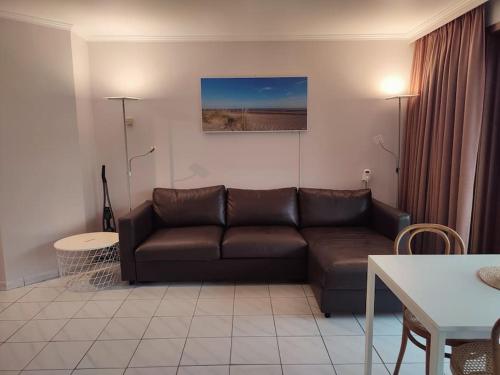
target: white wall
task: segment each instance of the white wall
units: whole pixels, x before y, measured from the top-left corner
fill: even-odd
[[[359,188],[362,168],[371,168],[374,173],[372,188],[376,197],[392,204],[395,199],[394,160],[371,141],[374,135],[382,133],[389,147],[395,148],[397,121],[397,102],[384,100],[379,85],[386,75],[398,75],[407,79],[411,65],[412,47],[405,42],[387,41],[228,43],[87,43],[69,32],[5,19],[0,21],[0,155],[0,288],[20,285],[55,275],[56,265],[52,244],[56,240],[67,235],[98,228],[101,204],[100,165],[107,164],[112,202],[117,216],[127,211],[127,196],[121,107],[119,103],[105,100],[105,96],[130,95],[144,97],[143,101],[127,103],[128,116],[136,120],[129,130],[130,156],[144,152],[154,143],[157,147],[155,154],[134,163],[133,189],[135,205],[150,197],[152,188],[156,186],[194,187],[218,184],[247,188],[268,188],[299,185],[299,164],[302,186],[334,188]],[[284,76],[304,75],[309,76],[309,132],[301,133],[203,134],[200,125],[200,76]],[[206,171],[206,176],[193,176],[190,168],[196,164]]]
[[[301,134],[301,186],[339,188],[358,188],[362,186],[360,176],[365,167],[374,171],[372,186],[375,197],[389,203],[395,203],[395,187],[394,160],[372,141],[374,135],[382,133],[389,147],[394,148],[397,134],[397,102],[383,100],[385,95],[380,91],[380,83],[386,75],[398,75],[407,80],[411,66],[412,47],[403,41],[353,41],[349,42],[313,42],[173,43],[161,42],[143,43],[119,42],[89,43],[91,82],[94,98],[94,117],[99,159],[111,169],[110,188],[116,211],[120,214],[126,211],[125,167],[120,104],[104,100],[104,96],[125,95],[144,97],[143,101],[127,103],[128,117],[134,117],[136,122],[130,130],[131,155],[146,150],[153,142],[158,147],[154,157],[138,161],[133,181],[134,205],[149,197],[153,186],[173,186],[181,188],[221,184],[232,187],[267,188],[298,185],[299,157],[299,137],[298,133],[250,134],[203,134],[200,128],[200,77],[221,76],[277,76],[304,75],[309,77],[308,117],[309,131]],[[209,174],[205,177],[193,176],[189,168],[194,164],[203,167]]]
[[[99,230],[99,213],[100,208],[98,204],[98,177],[100,172],[96,156],[96,147],[90,81],[89,59],[87,42],[75,34],[71,34],[71,46],[76,107],[76,115],[78,131],[78,137],[80,149],[80,161],[82,172],[84,206],[86,221],[86,230],[90,232]]]
[[[6,286],[6,277],[4,259],[3,250],[1,234],[1,225],[0,227],[0,290],[5,288]]]
[[[17,286],[55,275],[57,271],[55,256],[52,245],[55,240],[65,236],[85,229],[85,214],[79,153],[79,146],[72,63],[70,32],[0,18],[0,190],[0,222],[3,257],[6,272],[0,283],[0,288]]]
[[[493,24],[500,23],[500,0],[489,0],[486,6],[487,11],[486,14],[486,23],[488,26]]]

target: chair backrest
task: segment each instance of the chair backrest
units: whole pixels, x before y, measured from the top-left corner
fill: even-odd
[[[499,318],[493,328],[492,333],[493,356],[493,364],[494,374],[500,374],[500,342],[499,344],[500,338],[500,320]]]
[[[413,224],[403,229],[396,238],[394,244],[394,254],[399,255],[400,246],[402,239],[405,238],[405,241],[409,254],[413,254],[412,250],[411,243],[415,236],[420,233],[429,232],[439,235],[444,240],[445,246],[444,252],[446,255],[450,254],[452,240],[455,244],[454,249],[455,254],[466,254],[466,248],[463,240],[456,231],[444,225],[425,223],[423,224]]]

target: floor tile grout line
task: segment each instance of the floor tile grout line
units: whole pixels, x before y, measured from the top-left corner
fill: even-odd
[[[53,341],[52,341],[57,334],[62,328],[48,341],[44,343],[46,344],[27,362],[27,364],[19,371],[24,371],[41,352],[52,342],[55,342]],[[41,309],[29,320],[27,321],[33,321],[35,316],[48,306],[51,302],[49,302]],[[58,295],[60,295],[66,291],[67,289],[68,288],[64,288],[64,290]]]
[[[82,361],[87,355],[91,349],[95,344],[98,340],[97,341],[98,335],[93,341],[92,339],[92,343],[89,347],[85,352],[85,353],[80,359],[76,365],[72,370],[72,372],[77,369],[80,364]],[[126,298],[122,300],[120,304],[109,319],[108,323],[104,329],[103,330],[106,328],[109,323],[114,318],[116,314],[126,301]],[[85,307],[90,300],[90,298],[78,311],[75,315]],[[129,295],[134,288],[136,287],[132,286],[128,295]]]
[[[382,364],[386,370],[389,375],[391,375],[391,371],[389,369],[387,365],[383,360],[382,363]],[[373,367],[373,362],[372,365]]]
[[[253,334],[241,335],[234,335],[234,337],[249,337],[253,338],[264,337],[317,337],[321,336],[326,337],[363,337],[366,335],[360,334],[316,334],[310,333],[308,334],[284,334],[262,335]],[[83,320],[109,320],[99,333],[99,337],[107,326],[111,323],[110,320],[117,319],[150,319],[149,315],[139,317],[91,318],[68,318],[54,319],[32,320],[37,322],[53,320],[55,321],[66,320],[67,322],[60,330],[56,332],[55,337],[70,321]],[[132,340],[138,338],[98,338],[95,341],[123,341]],[[199,315],[193,317],[208,318],[229,318],[233,316],[229,315]],[[236,315],[235,318],[248,318],[271,317],[273,316],[269,314],[265,315]],[[58,340],[51,340],[55,342],[67,342],[74,341],[78,342],[85,341],[93,341],[93,339],[60,339]],[[153,316],[153,318],[191,318],[191,315],[177,315],[175,316]],[[178,338],[182,338],[186,336],[177,336],[173,337],[146,337],[142,339],[144,340]],[[191,338],[216,338],[231,337],[228,335],[222,336],[187,336]],[[15,341],[15,343],[46,342],[45,340],[32,340],[30,341]],[[377,335],[373,337],[400,337],[396,335]],[[310,315],[296,315],[296,317],[313,317]],[[277,315],[278,318],[284,317],[284,315]],[[295,317],[295,315],[289,315],[285,317]],[[0,343],[9,343],[8,339],[7,341],[3,341]],[[31,320],[27,321],[21,321],[26,323],[31,322]],[[16,321],[7,321],[11,323]],[[18,330],[24,326],[23,324]]]
[[[74,319],[75,315],[84,307],[87,301],[83,300],[84,301],[54,301],[50,303],[47,305],[35,315],[32,319],[35,320],[44,320],[48,318],[40,319],[34,319],[43,311],[52,303],[73,303],[80,302],[83,304],[68,318],[70,319]]]
[[[236,284],[237,283],[233,282],[233,304],[231,326],[230,346],[229,355],[229,365],[231,365],[232,361],[232,356],[233,338],[234,317],[235,315],[235,306],[236,288]],[[230,368],[229,371],[230,373]]]
[[[154,286],[152,287],[161,288],[166,288],[163,292],[160,297],[149,297],[143,298],[145,297],[139,298],[130,298],[130,297],[134,290],[136,290],[140,288],[148,288],[147,284],[143,284],[145,285],[140,285],[133,288],[131,290],[125,299],[131,301],[135,301],[142,300],[140,301],[151,300],[157,300],[162,301],[166,295],[167,291],[169,287],[169,284],[165,285]]]
[[[65,290],[66,289],[64,289],[51,299],[47,300],[48,299],[40,300],[22,301],[19,300],[24,298],[35,289],[41,289],[39,288],[33,288],[25,295],[18,300],[17,303],[35,303],[46,302],[50,303],[52,302],[62,294]],[[51,288],[49,289],[53,289],[55,288]]]
[[[128,368],[163,368],[186,367],[206,367],[229,366],[279,366],[279,364],[215,364],[189,364],[187,365],[175,366],[173,365],[169,366],[147,365],[139,367],[125,367]],[[306,362],[308,363],[299,363],[283,364],[286,365],[299,366],[303,365],[308,366],[332,366],[331,364],[312,363]],[[337,363],[332,367],[339,366],[361,366],[365,364],[357,362],[358,363]],[[402,365],[425,365],[425,362],[406,362]],[[99,367],[98,369],[120,369],[122,368],[108,367]],[[382,365],[382,363],[376,363],[373,365]],[[85,370],[92,369],[90,368],[85,368]],[[390,364],[396,364],[394,363],[387,363]],[[58,370],[64,370],[63,368]]]
[[[165,337],[141,338],[109,339],[102,339],[98,340],[88,339],[57,340],[51,339],[50,341],[42,340],[27,341],[1,342],[1,344],[18,344],[41,343],[51,342],[58,343],[79,342],[96,341],[100,342],[119,341],[124,341],[139,340],[144,341],[176,339],[192,338],[193,339],[209,339],[230,338],[230,336],[175,336],[173,337]],[[318,338],[322,335],[251,335],[245,335],[243,336],[233,336],[239,338],[269,338],[273,337],[280,338]],[[322,337],[362,337],[362,335],[330,335]],[[404,363],[423,363],[423,361],[408,361]],[[391,364],[395,362],[385,361],[384,363]]]
[[[19,289],[24,288],[29,288],[25,293],[19,296],[18,297],[18,298],[13,301],[11,301],[11,304],[17,302],[26,295],[33,290],[33,287],[23,286],[24,287],[20,287]],[[11,289],[14,290],[19,288],[13,288],[15,289]],[[7,292],[7,291],[8,290],[4,291]]]
[[[1,309],[0,308],[0,313],[2,313],[4,311],[14,303],[15,302],[0,302],[0,303],[4,303],[7,305],[5,306]]]
[[[47,321],[52,320],[57,321],[62,320],[66,320],[66,321],[60,329],[55,332],[50,339],[50,341],[56,342],[63,341],[69,341],[67,340],[59,340],[55,341],[54,339],[69,322],[72,319],[66,318],[62,318],[64,319],[45,319],[42,321]],[[14,334],[9,337],[9,339],[30,322],[38,322],[43,320],[38,320],[32,319],[25,322],[27,323],[25,324],[17,330]],[[22,343],[41,342],[47,342],[45,341],[35,341],[31,340],[33,341],[11,341],[9,342],[16,343]],[[82,341],[89,341],[87,340],[79,340]],[[5,341],[5,343],[6,343],[10,341]]]
[[[281,374],[284,374],[283,363],[280,345],[278,337],[278,332],[275,319],[274,307],[272,303],[272,298],[271,300],[271,310],[273,321],[274,328],[275,334],[274,338],[275,337],[278,350],[279,359],[280,363]],[[271,291],[270,282],[268,285],[269,293],[270,297],[271,295]]]
[[[74,369],[71,369],[71,371],[82,370],[89,370],[108,369],[119,369],[122,367],[105,367],[107,366],[101,367],[82,367],[78,368],[79,365],[82,359],[83,360],[84,359],[86,355],[85,354]],[[103,340],[99,341],[95,340],[97,341],[93,341],[90,349],[89,350],[92,348],[95,343],[103,342],[116,341],[114,340]],[[126,339],[124,340],[119,340],[122,341],[142,341],[138,339]],[[128,366],[124,367],[127,368],[128,368]]]
[[[167,291],[169,287],[168,283],[164,293],[160,299],[156,308],[152,314],[146,327],[141,337],[138,341],[138,343],[129,360],[126,367],[127,368],[129,367],[132,361],[132,360],[136,353],[144,337],[144,336],[148,330],[154,317],[160,306],[164,295],[166,295]],[[130,296],[132,292],[128,295]],[[115,311],[118,312],[118,311],[119,310]]]
[[[378,357],[380,358],[381,362],[389,374],[390,375],[391,373],[389,369],[382,358],[378,350],[375,346],[376,345],[372,344],[372,351],[375,351]],[[356,314],[353,314],[353,316],[356,321],[360,327],[363,333],[363,335],[366,340],[366,332],[365,328]],[[373,322],[373,330],[374,328],[375,319],[375,315],[374,313]],[[365,317],[365,325],[366,323],[366,315]],[[373,359],[372,357],[372,367],[373,365]],[[376,336],[373,332],[373,336],[375,337]],[[381,335],[376,335],[379,336]]]
[[[276,315],[274,314],[274,310],[271,295],[271,283],[270,281],[268,286],[269,292],[269,296],[271,299],[271,311],[273,318],[274,329],[274,333],[276,340],[276,344],[278,347],[278,355],[280,359],[280,362],[281,374],[284,374],[285,372],[283,369],[283,360],[281,354],[280,343],[278,337],[278,327],[276,327]]]
[[[53,301],[49,302],[39,311],[31,318],[27,320],[1,320],[4,321],[24,321],[23,325],[19,327],[9,336],[3,341],[0,344],[9,342],[8,340],[10,339],[16,334],[30,322],[32,321],[43,320],[67,320],[67,321],[55,334],[52,338],[52,339],[64,328],[71,318],[60,318],[52,319],[54,318],[44,319],[35,319],[38,314],[46,308],[50,303],[55,302]],[[23,303],[21,302],[12,302],[11,305],[15,303]],[[34,342],[38,342],[36,341],[31,341],[27,342],[23,342],[25,343]],[[28,293],[35,288],[35,287],[28,291]],[[24,343],[22,342],[16,342],[19,343]],[[75,312],[73,315],[77,314]],[[40,341],[43,342],[47,342],[45,341]],[[65,291],[63,289],[63,291],[61,293]],[[22,298],[22,295],[21,297],[18,298]]]
[[[322,341],[323,343],[324,348],[327,354],[330,361],[330,363],[333,369],[334,374],[336,375],[338,373],[337,372],[334,366],[333,361],[325,341],[318,323],[316,318],[314,315],[313,309],[310,302],[309,303],[309,299],[306,298],[310,309],[313,315],[313,319],[316,325]]]
[[[187,343],[192,324],[198,304],[200,293],[201,295],[201,290],[203,286],[203,282],[201,282],[198,292],[195,305],[191,315],[188,331],[185,338],[183,347],[182,348],[177,366],[176,373],[176,375],[178,374],[179,370]]]
[[[272,337],[297,338],[317,338],[323,335],[314,335],[310,334],[306,335],[240,335],[233,337],[254,338]],[[140,340],[174,339],[181,339],[186,337],[191,338],[209,338],[213,339],[220,338],[227,338],[231,337],[227,335],[225,336],[186,336],[164,337],[151,337],[153,338],[146,337]],[[64,340],[50,340],[56,342],[74,342],[97,341],[123,341],[138,340],[138,338],[129,338],[119,339],[113,338],[111,339],[105,339],[95,340],[91,339],[85,340],[86,339]],[[326,335],[322,337],[333,337],[337,338],[344,337],[348,338],[357,337],[364,337],[364,335]],[[43,340],[33,340],[35,341],[15,342],[11,343],[27,343],[48,342]],[[410,363],[423,363],[421,362],[414,362],[407,362]],[[191,317],[184,316],[184,318],[189,318]],[[174,318],[183,318],[181,317],[171,317]],[[10,342],[8,342],[1,342],[6,344]],[[109,319],[107,318],[98,318],[101,319]],[[387,363],[393,363],[392,361]]]
[[[105,326],[97,336],[95,340],[96,341],[98,341],[98,339],[100,336],[106,329],[113,320],[114,319],[116,314],[123,305],[127,299],[127,298],[130,294],[134,288],[130,288],[130,289],[127,295],[122,301],[114,313],[112,317],[110,317],[108,322]],[[76,313],[75,314],[76,316]]]
[[[45,341],[45,345],[41,348],[41,350],[36,353],[31,360],[29,360],[27,364],[20,370],[22,372],[27,369],[33,360],[51,343],[55,341],[50,340],[46,342]]]
[[[74,318],[90,301],[98,302],[94,298],[97,292],[93,292],[93,296],[83,300],[55,301],[58,297],[56,297],[50,301],[38,301],[41,303],[46,302],[45,306],[41,308],[39,312],[27,320],[10,335],[6,340],[10,339],[14,335],[31,321],[42,320],[34,318],[51,303],[56,302],[83,302],[82,306],[75,311],[70,317],[58,318],[51,318],[47,320],[66,320],[65,324],[55,333],[49,341],[44,342],[46,345],[41,348],[29,362],[27,366],[45,349],[48,344],[55,341],[54,339],[67,325],[71,320],[82,319],[95,319],[86,317],[80,318]],[[311,311],[311,314],[284,314],[287,315],[298,315],[311,316],[315,319],[316,327],[318,328],[319,334],[322,338],[324,346],[327,347],[323,338],[330,336],[364,336],[364,329],[358,317],[354,315],[354,318],[361,329],[363,335],[323,335],[320,330],[318,321],[311,305],[312,303],[308,296],[303,284],[301,284],[305,296],[308,303],[309,310]],[[90,341],[91,345],[89,351],[97,341],[104,341],[102,340],[97,340],[102,333],[109,325],[125,302],[128,300],[130,295],[135,288],[129,288],[127,295],[123,298],[111,317],[107,317],[108,321],[103,329],[99,333],[96,339],[92,340],[57,340],[58,342],[65,341]],[[232,342],[234,335],[234,322],[237,315],[235,315],[236,309],[236,287],[238,286],[233,283],[232,312],[231,336],[230,357],[229,366],[231,366],[232,356]],[[276,316],[281,316],[275,314],[272,304],[271,308],[275,332],[275,336],[240,336],[243,337],[275,337],[278,345],[278,353],[280,357],[280,365],[283,372],[283,365],[281,357],[281,352],[279,349],[279,344],[278,337],[307,337],[311,335],[301,336],[284,336],[286,335],[279,336],[277,332],[276,321]],[[145,335],[161,304],[163,300],[168,300],[167,295],[168,285],[164,292],[159,299],[158,303],[152,316],[149,317],[149,321],[139,341],[138,346],[141,341],[146,340]],[[195,311],[190,315],[190,323],[188,328],[188,332],[185,337],[184,346],[181,353],[181,358],[184,353],[186,342],[189,337],[193,320],[196,315]],[[197,306],[199,301],[204,299],[200,297],[202,287],[200,287],[199,292],[196,299],[195,310]],[[19,302],[15,301],[9,303],[8,307],[15,303],[37,303],[37,301],[31,301]],[[302,298],[304,297],[292,296],[278,296],[277,298]],[[382,360],[381,365],[382,363],[388,372],[388,365],[391,362],[386,362]],[[19,296],[18,300],[34,289],[32,288],[24,294]],[[148,298],[143,298],[139,299],[133,299],[134,301],[143,300],[152,300]],[[376,335],[379,336],[400,336],[398,335],[383,334],[385,335]],[[129,361],[129,364],[134,355],[137,350],[137,346]],[[373,347],[376,352],[378,357],[381,358],[377,349]],[[243,316],[262,316],[262,314],[256,315],[240,315]],[[177,371],[179,371],[180,363],[180,359],[177,366]],[[423,362],[409,362],[408,363],[420,364]],[[339,365],[351,365],[349,364],[336,364]],[[326,348],[329,357],[331,355]],[[82,358],[83,359],[88,352],[88,350]],[[247,297],[250,298],[259,298],[256,296],[254,297]],[[64,290],[59,293],[60,296],[64,291]],[[330,357],[330,362],[333,364],[333,362]],[[272,298],[269,293],[269,298],[272,299]],[[219,316],[217,315],[208,315],[211,316]],[[395,315],[393,316],[399,321]],[[151,368],[155,366],[147,366]],[[334,371],[336,371],[334,364]],[[73,370],[76,371],[77,367]],[[105,300],[109,302],[111,300]],[[151,299],[156,300],[157,298]],[[269,284],[267,286],[269,289]]]
[[[366,334],[366,332],[364,327],[361,323],[356,315],[357,314],[353,314],[353,316],[355,320],[361,329],[361,331],[362,331],[365,336]]]
[[[30,322],[34,319],[30,319],[30,320],[23,321],[25,322],[19,327],[9,336],[4,339],[6,340],[0,341],[0,345],[4,343],[8,343],[9,342],[8,340],[12,338],[18,332]],[[8,322],[22,321],[24,320],[16,320],[14,321],[10,321]]]

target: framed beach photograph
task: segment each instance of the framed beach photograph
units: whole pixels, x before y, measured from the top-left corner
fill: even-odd
[[[202,124],[202,130],[206,132],[265,132],[288,131],[307,131],[307,94],[308,82],[307,77],[264,77],[252,78],[201,78]]]

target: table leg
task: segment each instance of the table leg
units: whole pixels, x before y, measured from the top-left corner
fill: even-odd
[[[430,363],[429,368],[429,375],[443,375],[444,371],[444,365],[445,343],[446,338],[445,335],[434,329],[431,333]]]
[[[364,375],[371,375],[372,369],[372,362],[373,340],[373,326],[374,310],[375,288],[375,275],[369,261],[367,275],[366,309],[365,324],[365,360]]]

